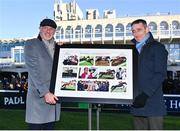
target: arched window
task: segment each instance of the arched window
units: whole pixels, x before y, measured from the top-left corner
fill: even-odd
[[[60,26],[58,26],[56,30],[56,39],[61,39],[59,38],[63,39],[64,37],[64,29]]]
[[[131,36],[132,35],[131,30],[131,23],[128,23],[126,27],[126,36]]]
[[[85,28],[85,38],[91,38],[92,30],[92,26],[91,25],[87,25]]]
[[[160,30],[161,34],[162,35],[169,35],[169,26],[167,22],[166,21],[162,21],[160,24],[160,28],[161,32]]]
[[[180,23],[177,21],[175,19],[172,23],[172,31],[173,35],[178,36],[180,35]]]
[[[95,28],[95,37],[102,37],[102,25],[98,24]]]
[[[75,29],[75,38],[81,38],[83,33],[83,30],[81,26],[79,24]]]
[[[153,35],[157,35],[157,24],[154,22],[150,22],[148,25],[148,26],[150,30]]]
[[[123,36],[124,34],[124,25],[120,23],[118,23],[115,28],[115,32],[116,36]]]
[[[162,21],[160,24],[160,29],[163,30],[168,30],[169,28],[169,26],[167,22],[166,21]]]
[[[113,35],[113,25],[112,24],[108,24],[105,28],[105,37],[112,37]]]
[[[150,28],[150,32],[151,31],[157,30],[157,24],[154,22],[150,22],[148,25],[148,27]]]
[[[71,38],[73,38],[73,28],[71,26],[67,26],[65,33],[65,37],[66,39]]]
[[[174,20],[172,23],[172,29],[175,30],[180,29],[180,23],[178,21]]]

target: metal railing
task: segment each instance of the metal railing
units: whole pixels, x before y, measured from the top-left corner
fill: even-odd
[[[97,41],[114,41],[123,40],[127,41],[132,39],[133,37],[131,31],[124,31],[122,32],[118,31],[109,32],[105,31],[99,32],[86,32],[76,31],[69,33],[71,32],[65,32],[57,31],[56,33],[56,37],[55,37],[57,41],[68,42],[80,42]],[[170,38],[168,39],[176,38],[180,38],[180,29],[176,29],[178,30],[153,30],[151,31],[155,39],[165,39]]]

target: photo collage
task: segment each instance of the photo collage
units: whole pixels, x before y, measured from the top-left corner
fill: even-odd
[[[63,56],[62,64],[62,68],[61,85],[60,90],[67,91],[84,91],[105,92],[114,93],[119,92],[127,92],[127,59],[125,55],[121,55],[117,56],[117,55],[113,56],[101,55],[95,55],[79,54],[75,54],[68,53],[68,54]]]

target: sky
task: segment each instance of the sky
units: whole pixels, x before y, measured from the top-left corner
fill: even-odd
[[[17,38],[36,37],[39,31],[39,24],[41,20],[47,17],[53,19],[53,15],[54,1],[56,0],[0,0],[0,39],[11,38],[9,39]],[[180,16],[180,0],[76,0],[79,6],[82,10],[84,14],[85,19],[85,15],[86,9],[98,9],[101,17],[102,19],[103,14],[103,10],[110,9],[110,10],[115,9],[117,17],[134,16],[143,16],[148,14],[150,15],[155,14],[158,12],[163,14],[167,14],[169,12],[172,14],[179,14]],[[73,0],[71,0],[61,0],[64,2],[69,2]]]

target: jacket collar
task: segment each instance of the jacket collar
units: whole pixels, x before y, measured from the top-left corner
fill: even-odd
[[[155,41],[151,32],[149,32],[150,35],[146,42],[147,43],[151,43]],[[135,45],[137,41],[134,39],[132,39],[131,42],[133,42]]]
[[[40,33],[37,38],[38,39],[41,41],[42,41],[42,39],[40,35]]]

